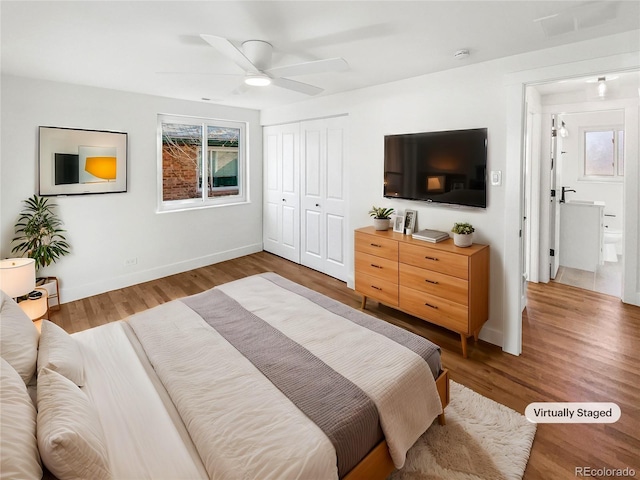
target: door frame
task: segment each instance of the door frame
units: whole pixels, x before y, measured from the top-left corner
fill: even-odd
[[[521,293],[524,243],[522,235],[524,214],[523,203],[525,145],[526,86],[557,81],[562,79],[588,76],[606,72],[640,70],[640,63],[636,54],[620,54],[607,57],[539,68],[505,75],[504,80],[506,92],[506,144],[507,174],[513,181],[506,181],[505,191],[506,197],[504,239],[504,258],[519,260],[515,262],[506,262],[503,302],[503,350],[518,356],[522,351],[522,297]],[[638,251],[631,248],[629,244],[638,245],[638,220],[629,218],[626,222],[625,231],[628,240],[625,244],[625,260],[634,266],[638,266]],[[627,188],[628,179],[638,180],[638,161],[630,170],[626,168],[625,189],[625,208],[639,204],[638,186]],[[625,285],[626,301],[640,305],[640,286],[636,277],[632,285]],[[627,151],[638,151],[637,137],[635,142],[627,143]],[[638,127],[638,113],[636,109],[635,123],[631,118],[629,123]]]

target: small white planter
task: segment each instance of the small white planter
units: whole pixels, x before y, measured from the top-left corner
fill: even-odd
[[[381,230],[379,231],[388,230],[390,226],[390,219],[382,219],[374,218],[373,221],[374,226],[375,230]]]
[[[454,244],[459,247],[470,247],[472,244],[472,240],[473,234],[462,234],[454,233]]]

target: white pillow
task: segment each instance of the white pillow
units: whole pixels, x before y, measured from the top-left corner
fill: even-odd
[[[84,386],[84,372],[83,357],[79,346],[75,339],[64,330],[56,324],[47,320],[42,320],[41,331],[37,364],[39,373],[44,367],[54,371],[64,376],[73,382],[78,386]]]
[[[38,330],[33,323],[20,307],[2,290],[0,309],[0,354],[21,376],[26,385],[35,374],[39,334]]]
[[[37,395],[38,412],[37,417],[37,439],[41,457],[45,466],[60,480],[75,479],[91,479],[98,480],[111,478],[110,469],[102,426],[95,408],[85,393],[71,381],[58,373],[46,368],[39,372]]]
[[[0,479],[42,479],[42,471],[36,438],[36,411],[22,379],[9,363],[0,357]]]

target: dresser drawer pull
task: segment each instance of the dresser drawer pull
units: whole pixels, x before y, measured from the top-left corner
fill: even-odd
[[[382,288],[372,285],[371,287],[374,289],[381,291],[382,291]]]
[[[369,244],[374,247],[376,247],[381,248],[382,246],[383,245],[373,243]]]
[[[378,269],[382,269],[384,267],[374,264],[370,264],[370,266]]]
[[[425,306],[427,306],[434,309],[438,309],[438,307],[430,304],[429,303],[425,303]]]
[[[438,261],[439,259],[435,257],[425,256],[425,260],[426,259],[434,261]]]
[[[435,285],[438,285],[439,283],[438,281],[428,280],[430,279],[425,279],[425,282]]]

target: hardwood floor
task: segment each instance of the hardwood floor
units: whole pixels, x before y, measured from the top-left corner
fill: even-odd
[[[575,467],[635,469],[636,478],[640,478],[640,308],[622,304],[618,298],[556,283],[529,285],[529,304],[523,316],[523,354],[517,357],[503,352],[500,348],[481,341],[469,344],[469,359],[461,358],[459,335],[370,301],[367,307],[368,313],[421,334],[441,346],[443,363],[451,372],[451,378],[483,395],[522,413],[530,402],[615,402],[623,410],[620,420],[613,424],[539,424],[524,479],[532,480],[576,478]],[[168,301],[196,293],[223,283],[257,273],[272,271],[356,308],[360,307],[361,297],[342,282],[265,252],[256,254],[65,304],[50,316],[52,320],[71,333],[120,319]]]

